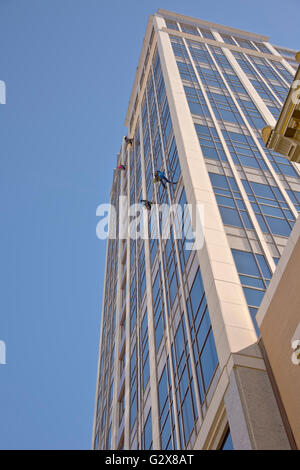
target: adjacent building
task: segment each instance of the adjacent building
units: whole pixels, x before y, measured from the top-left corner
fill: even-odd
[[[260,345],[264,354],[270,377],[273,384],[283,418],[286,422],[286,427],[289,431],[290,439],[294,441],[294,447],[300,449],[300,402],[299,398],[300,380],[300,293],[299,289],[300,267],[300,219],[298,219],[294,227],[263,300],[257,315],[257,321],[261,331]]]
[[[123,140],[117,164],[125,165],[125,170],[114,170],[110,201],[116,209],[117,235],[108,238],[101,324],[99,361],[92,448],[98,449],[295,449],[295,438],[267,360],[268,340],[262,342],[260,328],[269,335],[268,316],[255,318],[288,240],[300,209],[300,179],[298,166],[264,146],[260,131],[267,125],[274,127],[295,74],[295,68],[290,51],[272,45],[267,37],[158,9],[149,19],[131,95],[125,123],[133,143],[127,146]],[[153,219],[161,221],[161,206],[185,208],[188,203],[192,210],[182,210],[183,236],[177,237],[178,212],[170,215],[172,223],[169,237],[135,238],[126,228],[130,223],[127,212],[121,211],[121,196],[128,200],[128,208],[142,200],[154,202],[150,212],[141,205],[142,220],[151,233]],[[202,228],[204,241],[200,248],[194,241],[197,236],[196,207],[203,208]],[[153,184],[155,170],[162,170],[175,184]]]
[[[290,159],[291,161],[299,163],[300,161],[300,66],[299,66],[296,73],[278,119],[274,128],[268,125],[262,131],[262,137],[267,147],[274,150]],[[294,58],[300,63],[300,52],[298,52]]]

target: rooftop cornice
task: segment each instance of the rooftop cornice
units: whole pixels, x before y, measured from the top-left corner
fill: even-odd
[[[181,21],[192,24],[202,26],[224,32],[248,37],[251,39],[261,41],[269,41],[268,37],[218,24],[195,18],[162,9],[158,9],[158,11],[152,15],[150,15],[148,20],[146,30],[138,63],[129,101],[125,119],[125,126],[128,127],[129,123],[129,119],[132,108],[134,105],[139,86],[139,81],[146,56],[153,25],[153,16],[159,16],[177,21]],[[208,39],[203,40],[202,38],[192,37],[186,33],[183,34],[174,30],[168,31],[170,34],[186,36],[194,40],[200,39],[204,42],[210,43]],[[267,55],[257,51],[247,50],[245,52],[254,54],[252,55],[263,56]],[[229,47],[240,52],[244,52],[241,48],[236,46],[236,48],[234,47]],[[211,44],[220,46],[219,42],[211,41]],[[221,47],[228,47],[228,46],[225,42]],[[276,60],[275,56],[271,57]]]
[[[239,46],[226,43],[215,40],[193,35],[188,33],[166,28],[162,28],[162,31],[166,31],[170,36],[176,36],[188,39],[195,43],[197,42],[218,47],[229,49],[236,52],[243,53],[267,59],[270,59],[278,62],[282,62],[282,57],[274,55],[271,52],[267,53],[252,49],[243,48]]]
[[[182,21],[196,25],[203,26],[226,32],[249,37],[259,41],[269,41],[269,37],[263,35],[242,30],[223,25],[218,24],[211,22],[176,13],[166,10],[162,9],[158,9],[157,15],[165,17],[173,20]]]
[[[275,48],[277,48],[283,51],[286,51],[296,54],[297,51],[294,49],[289,48],[284,46],[281,46],[273,44],[271,45]]]

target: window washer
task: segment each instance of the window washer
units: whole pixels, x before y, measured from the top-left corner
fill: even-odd
[[[161,171],[156,171],[154,177],[154,183],[161,182],[164,188],[166,189],[166,185],[165,182],[173,184],[175,184],[178,182],[170,181],[170,180],[166,178],[165,173]]]
[[[132,144],[133,142],[133,138],[128,138],[126,135],[125,137],[125,143],[128,144]]]
[[[119,166],[118,164],[118,169],[125,170],[126,170],[126,166],[121,164]]]
[[[142,202],[148,210],[151,211],[151,207],[153,203],[154,204],[153,202],[146,200],[140,200],[141,204]]]

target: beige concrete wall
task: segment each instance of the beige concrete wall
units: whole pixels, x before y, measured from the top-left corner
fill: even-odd
[[[296,339],[294,335],[300,320],[300,291],[299,287],[300,271],[300,219],[299,219],[292,233],[288,244],[283,254],[274,277],[270,285],[265,298],[258,315],[262,339],[283,404],[298,448],[300,448],[300,365],[293,364],[292,359],[293,351],[291,347],[291,343],[292,339]]]
[[[224,398],[232,437],[235,446],[235,450],[289,450],[290,446],[284,426],[275,398],[268,375],[266,371],[244,366],[235,366],[230,375],[230,384]]]

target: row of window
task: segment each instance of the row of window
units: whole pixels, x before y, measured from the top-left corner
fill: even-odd
[[[261,42],[248,40],[241,37],[233,36],[223,33],[220,34],[224,42],[228,44],[237,45],[240,47],[257,51],[270,54],[271,53],[267,46]],[[213,34],[209,29],[201,27],[201,28],[188,24],[180,23],[179,22],[181,31],[190,34],[213,40],[216,40]],[[179,31],[179,28],[177,22],[171,20],[165,19],[167,28]]]

